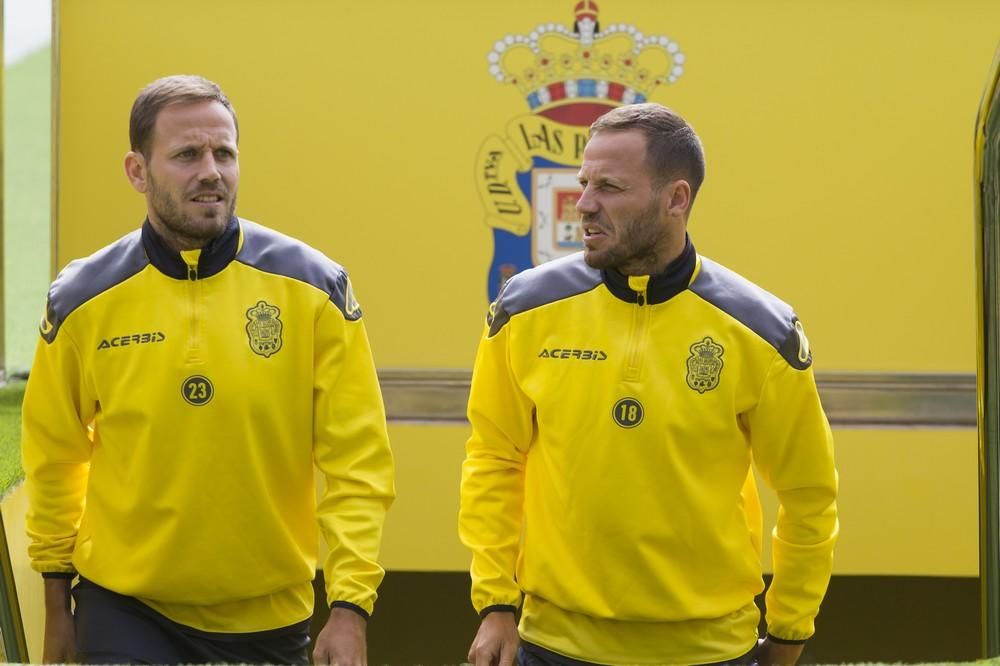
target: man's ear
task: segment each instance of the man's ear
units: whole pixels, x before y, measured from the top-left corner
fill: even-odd
[[[124,164],[126,175],[132,186],[137,192],[145,194],[148,190],[148,174],[146,161],[143,155],[136,151],[130,151],[125,157]]]
[[[686,218],[691,204],[691,187],[688,181],[684,179],[678,179],[668,183],[663,189],[662,198],[662,205],[664,209],[669,217],[678,217],[682,219]]]

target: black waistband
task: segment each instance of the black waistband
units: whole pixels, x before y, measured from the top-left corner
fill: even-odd
[[[526,666],[603,666],[598,663],[578,660],[553,652],[542,647],[522,640],[521,647],[529,657]],[[753,657],[756,650],[756,645],[747,652],[738,658],[721,662],[714,662],[696,666],[754,666],[756,662]]]

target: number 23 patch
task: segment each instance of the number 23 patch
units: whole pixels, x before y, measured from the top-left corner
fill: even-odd
[[[214,395],[214,387],[211,381],[207,377],[200,375],[193,375],[184,380],[182,384],[181,391],[183,397],[186,402],[194,406],[202,406],[211,401]]]

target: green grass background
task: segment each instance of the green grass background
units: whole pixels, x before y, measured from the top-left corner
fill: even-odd
[[[0,496],[23,478],[19,444],[21,427],[20,414],[24,390],[24,381],[15,381],[0,389]]]
[[[4,292],[5,365],[8,376],[22,375],[28,371],[38,335],[37,327],[50,277],[51,161],[51,49],[45,48],[6,68],[3,79],[3,215],[4,235],[2,284]],[[0,494],[4,493],[23,478],[20,453],[20,409],[25,382],[16,380],[0,390]]]
[[[45,48],[5,69],[3,82],[4,218],[4,323],[7,374],[25,373],[29,368],[37,336],[37,323],[41,315],[50,278],[51,160],[51,93],[50,86],[51,50]]]

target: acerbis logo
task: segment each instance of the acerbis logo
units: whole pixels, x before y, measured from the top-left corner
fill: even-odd
[[[601,350],[590,350],[572,349],[554,348],[550,350],[544,349],[539,353],[538,358],[567,359],[573,359],[587,361],[603,361],[608,358],[607,354]]]
[[[165,341],[165,334],[159,331],[149,333],[133,334],[113,337],[108,339],[103,339],[99,345],[98,350],[124,347],[132,345],[152,343],[156,343]]]

